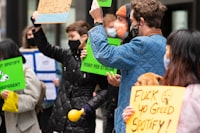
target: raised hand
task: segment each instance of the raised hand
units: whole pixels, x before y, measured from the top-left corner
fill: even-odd
[[[98,4],[97,0],[93,0],[91,7],[91,10],[89,12],[93,19],[94,19],[94,23],[98,22],[102,23],[103,21],[103,13],[102,9]]]

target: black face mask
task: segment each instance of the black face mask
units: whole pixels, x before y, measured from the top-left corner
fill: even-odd
[[[130,30],[130,34],[131,32],[132,37],[136,37],[138,35],[139,29],[139,25],[137,24],[138,25],[134,26],[131,25]]]
[[[27,39],[27,42],[29,46],[36,46],[34,39],[35,38],[29,38],[31,39]]]
[[[68,42],[69,46],[72,51],[77,51],[79,46],[80,46],[81,43],[80,40],[74,40],[76,41],[72,40],[69,40]]]

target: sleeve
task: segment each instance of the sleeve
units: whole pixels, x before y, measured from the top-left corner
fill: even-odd
[[[183,104],[179,121],[177,131],[177,133],[195,133],[200,132],[200,97],[200,92],[199,88],[200,86],[192,88],[190,87],[188,88],[187,86],[186,91],[184,96],[184,100]]]
[[[97,77],[99,88],[100,86],[100,90],[96,93],[98,94],[92,98],[92,99],[88,101],[88,103],[90,106],[91,107],[95,110],[106,101],[107,97],[108,88],[108,84],[106,76],[104,76],[98,75]]]
[[[60,47],[49,44],[49,42],[48,42],[43,30],[42,29],[41,27],[40,30],[36,32],[33,29],[34,38],[35,42],[37,45],[40,51],[45,55],[56,60],[57,60],[57,61],[62,63],[64,58],[65,58],[64,55],[65,57],[67,53],[67,55],[72,53],[71,52],[71,51],[67,49],[63,49]]]
[[[35,74],[32,70],[33,69],[28,68],[27,70],[26,68],[25,76],[26,84],[26,88],[24,89],[22,94],[18,94],[18,111],[19,113],[29,111],[31,110],[35,110],[35,107],[39,99],[41,91],[40,88],[40,82],[38,78],[37,78]]]
[[[137,37],[133,39],[128,43],[118,46],[113,46],[109,45],[105,31],[103,26],[99,25],[101,26],[96,26],[94,27],[88,32],[91,44],[92,49],[94,54],[94,57],[102,64],[113,68],[122,69],[129,69],[135,66],[138,62],[140,58],[141,54],[142,47],[144,46],[142,42],[141,38]]]

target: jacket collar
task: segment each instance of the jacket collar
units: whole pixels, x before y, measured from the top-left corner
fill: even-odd
[[[163,35],[162,34],[162,33],[161,29],[157,28],[152,28],[154,29],[151,29],[144,34],[144,36],[151,36],[155,34]]]

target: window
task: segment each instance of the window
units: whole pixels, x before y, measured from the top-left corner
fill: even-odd
[[[6,36],[6,0],[0,0],[0,40],[4,39]]]

